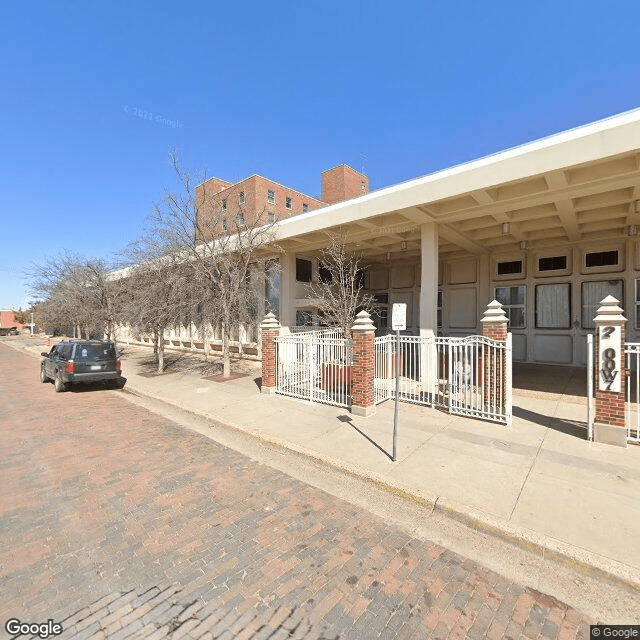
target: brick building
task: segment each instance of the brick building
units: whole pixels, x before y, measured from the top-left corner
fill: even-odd
[[[275,222],[360,196],[369,192],[369,180],[365,175],[344,164],[322,172],[321,177],[322,200],[259,175],[255,174],[235,183],[231,183],[218,178],[212,178],[197,186],[196,193],[198,200],[203,203],[199,217],[199,224],[202,230],[207,229],[201,234],[207,240],[224,229],[216,228],[220,223],[232,229],[236,224],[251,226],[257,222]]]

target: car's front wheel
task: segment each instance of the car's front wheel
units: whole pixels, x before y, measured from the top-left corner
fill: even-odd
[[[67,390],[67,385],[60,377],[57,373],[54,382],[54,387],[56,392],[63,392]]]
[[[49,382],[49,377],[46,375],[44,366],[41,366],[40,377],[40,379],[41,383],[45,383]]]

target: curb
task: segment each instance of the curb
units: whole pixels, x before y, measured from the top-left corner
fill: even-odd
[[[373,472],[366,472],[362,469],[281,439],[265,435],[228,422],[152,393],[127,385],[123,390],[131,394],[159,401],[206,420],[236,431],[274,449],[288,452],[332,470],[340,472],[369,484],[377,489],[429,510],[429,515],[435,513],[460,523],[476,531],[499,539],[523,550],[580,571],[586,575],[604,580],[613,585],[640,593],[640,583],[633,568],[555,539],[526,529],[515,527],[481,512],[470,510],[465,511],[441,498],[433,498],[416,489],[405,487],[398,483],[394,483]]]

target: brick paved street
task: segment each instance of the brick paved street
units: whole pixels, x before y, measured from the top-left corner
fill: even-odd
[[[30,622],[63,621],[65,638],[352,638],[587,638],[589,619],[553,598],[514,583],[435,544],[419,540],[363,510],[254,461],[127,401],[123,392],[95,389],[56,394],[52,385],[38,382],[38,360],[0,345],[0,422],[2,453],[0,464],[0,616],[2,624],[11,617]]]

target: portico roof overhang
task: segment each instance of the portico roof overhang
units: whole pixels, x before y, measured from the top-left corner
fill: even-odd
[[[373,262],[389,253],[403,252],[406,257],[420,254],[420,225],[431,222],[437,223],[440,255],[495,253],[517,248],[523,240],[532,248],[625,236],[630,225],[640,225],[640,147],[640,113],[637,109],[492,155],[370,193],[364,196],[284,220],[276,225],[276,236],[281,245],[298,253],[312,252],[326,245],[327,233],[338,233]],[[502,223],[509,223],[506,233]]]

